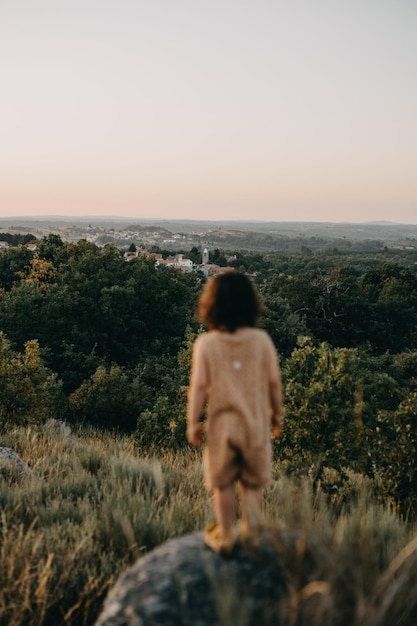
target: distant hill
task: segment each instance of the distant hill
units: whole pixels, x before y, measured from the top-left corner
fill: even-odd
[[[256,233],[260,240],[264,234],[268,239],[291,238],[309,239],[313,238],[329,240],[336,244],[344,240],[357,241],[377,241],[382,244],[398,244],[406,246],[408,241],[414,248],[417,244],[417,224],[413,225],[399,224],[392,222],[340,223],[334,222],[285,222],[245,221],[231,220],[225,221],[152,219],[148,218],[140,219],[117,217],[78,217],[41,216],[37,217],[0,218],[0,230],[14,232],[32,232],[37,236],[43,236],[51,232],[61,234],[70,228],[76,233],[78,228],[81,238],[89,227],[96,227],[104,230],[119,229],[139,230],[146,226],[155,228],[167,233],[192,234],[210,242],[243,239],[250,233]]]

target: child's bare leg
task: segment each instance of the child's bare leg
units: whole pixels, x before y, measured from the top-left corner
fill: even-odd
[[[234,485],[231,485],[224,488],[215,488],[213,491],[213,497],[215,514],[218,525],[220,529],[223,533],[227,533],[231,531],[233,525],[235,512],[235,494]]]
[[[240,482],[241,509],[242,513],[242,522],[244,530],[248,532],[252,529],[259,525],[262,521],[261,503],[262,499],[262,492],[261,488],[249,487]]]

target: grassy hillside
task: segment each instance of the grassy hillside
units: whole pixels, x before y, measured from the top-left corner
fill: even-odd
[[[0,446],[12,448],[33,469],[29,475],[4,464],[0,465],[0,623],[10,626],[74,625],[93,624],[108,590],[125,567],[169,538],[202,529],[212,518],[210,497],[203,487],[200,453],[189,449],[152,455],[136,447],[132,439],[90,430],[67,435],[41,426],[2,432]],[[315,585],[300,589],[294,576],[294,620],[310,615],[308,623],[355,625],[366,621],[368,626],[416,624],[417,532],[393,510],[373,497],[375,484],[359,475],[351,474],[342,491],[333,488],[333,477],[331,471],[315,486],[307,476],[296,481],[283,477],[277,463],[272,484],[265,493],[265,518],[274,529],[291,528],[303,531],[312,545],[321,546],[321,578]]]

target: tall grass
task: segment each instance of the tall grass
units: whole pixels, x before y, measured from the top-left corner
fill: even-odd
[[[9,432],[1,436],[0,445],[14,449],[33,468],[30,476],[15,470],[0,473],[0,623],[8,626],[54,624],[91,624],[99,611],[103,597],[125,567],[146,552],[168,539],[203,527],[210,513],[210,501],[200,488],[202,480],[199,456],[189,450],[187,454],[157,458],[139,454],[129,439],[87,431],[74,436],[52,436],[40,429],[29,428]]]
[[[101,608],[104,597],[123,569],[142,555],[168,539],[203,528],[213,518],[210,497],[204,488],[200,453],[188,448],[181,452],[152,455],[137,449],[131,439],[90,431],[80,431],[73,436],[50,433],[39,427],[4,432],[0,438],[0,445],[12,448],[33,468],[29,476],[18,471],[0,472],[0,624],[10,626],[75,625],[79,626],[93,624]],[[275,466],[275,480],[265,494],[265,515],[291,576],[292,601],[287,623],[331,624],[379,626],[416,624],[417,620],[416,582],[417,584],[416,530],[399,517],[394,510],[372,498],[372,485],[359,476],[352,476],[343,493],[328,494],[328,485],[314,485],[308,477],[296,481],[282,476]],[[282,529],[294,529],[296,540],[292,546],[281,545]]]

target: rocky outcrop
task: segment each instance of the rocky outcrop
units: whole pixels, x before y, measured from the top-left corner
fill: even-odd
[[[71,435],[71,427],[65,422],[61,420],[58,420],[51,418],[45,422],[44,426],[44,430],[50,435],[60,436],[63,437]]]
[[[28,464],[19,457],[19,456],[13,449],[5,447],[0,447],[0,473],[10,473],[10,471],[19,472],[26,474],[31,474],[32,471]]]
[[[291,561],[291,571],[302,571],[302,578],[297,585],[306,583],[316,568],[304,538],[292,532],[264,532],[254,541],[238,542],[229,556],[222,556],[209,549],[204,543],[202,533],[195,533],[169,541],[138,561],[124,573],[110,593],[95,626],[213,626],[217,625],[262,626],[282,626],[292,622],[290,618],[294,596],[294,580],[288,577],[288,562]]]

